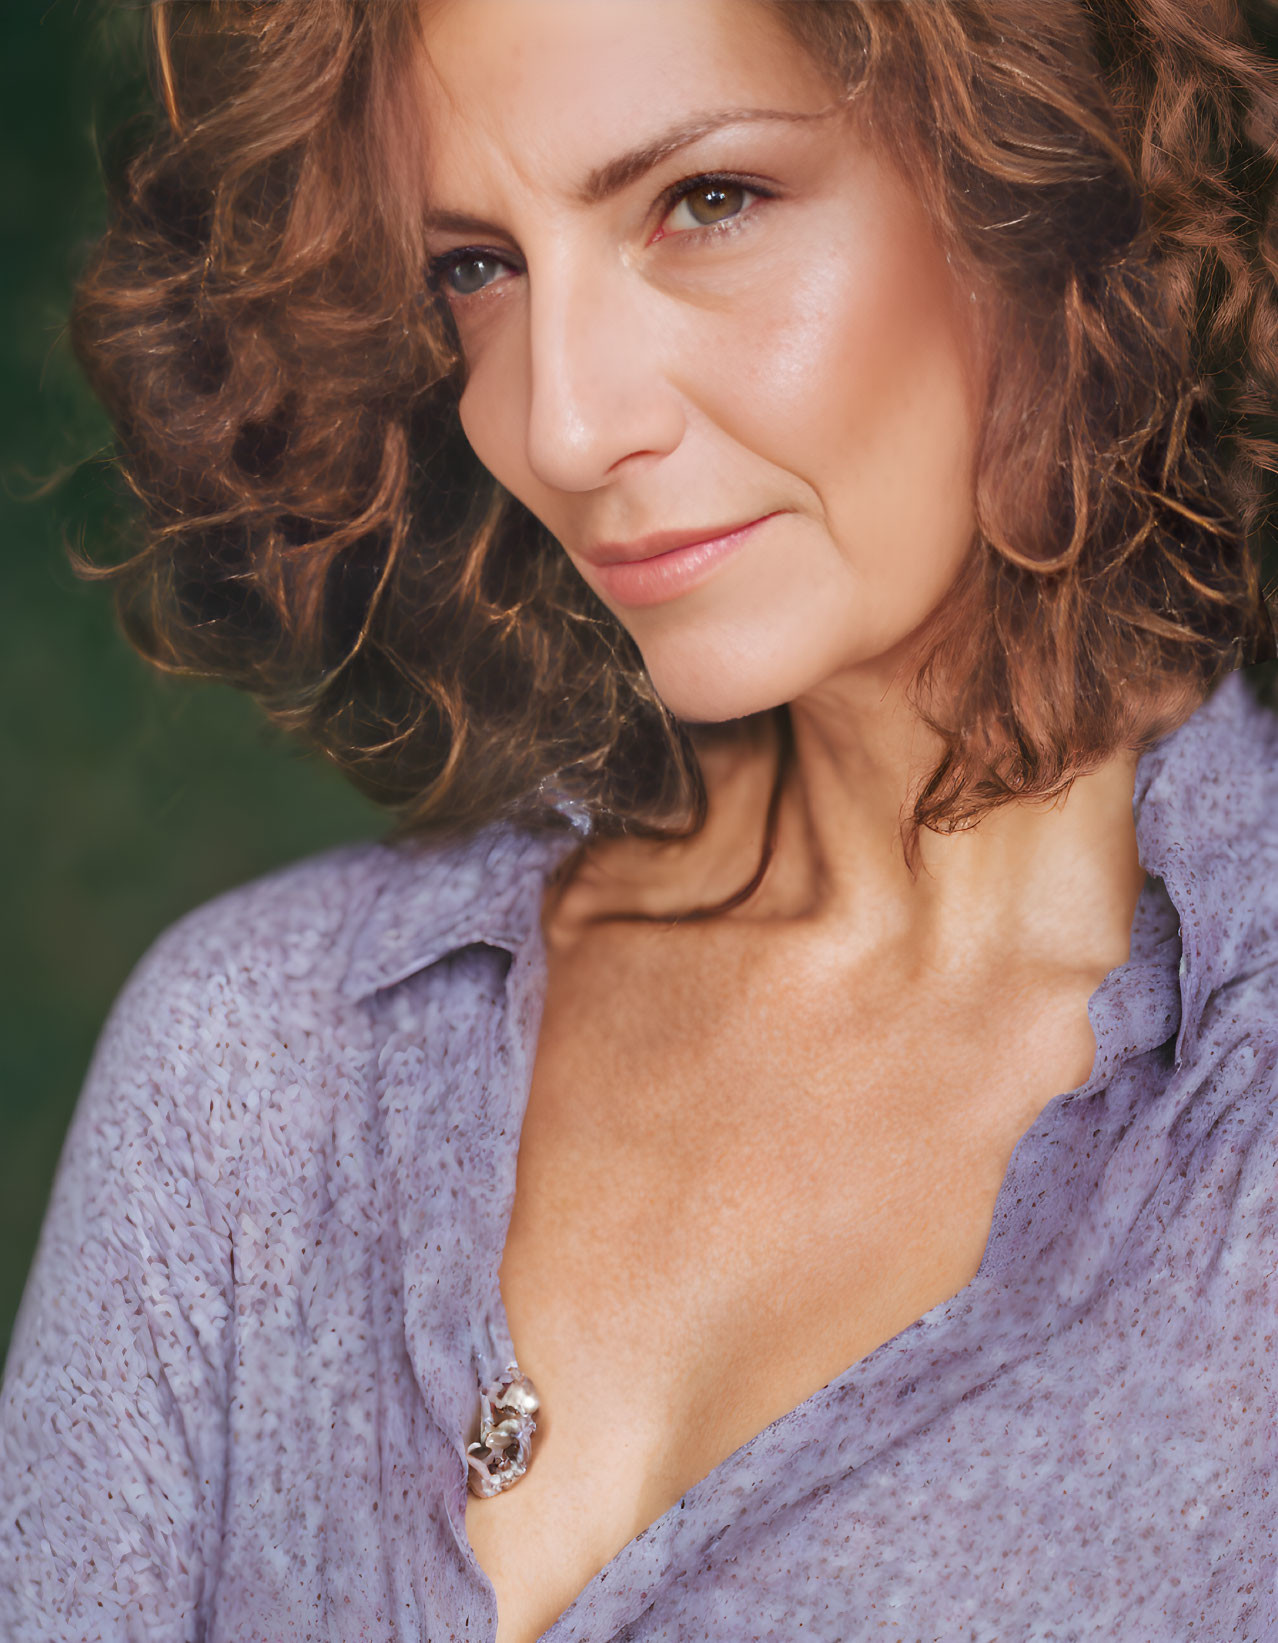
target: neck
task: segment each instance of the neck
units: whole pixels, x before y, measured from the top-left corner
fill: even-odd
[[[914,862],[907,861],[903,828],[917,791],[940,757],[940,741],[909,706],[903,690],[837,680],[790,704],[794,749],[780,804],[774,855],[760,888],[729,916],[753,922],[795,921],[828,936],[850,954],[905,943],[939,963],[962,963],[978,944],[1035,957],[1074,951],[1093,968],[1107,969],[1126,958],[1134,907],[1145,877],[1138,860],[1132,803],[1137,755],[1121,752],[1075,780],[1068,793],[1052,801],[1011,801],[988,812],[974,825],[946,836],[923,829]],[[779,746],[775,719],[761,715],[734,744],[707,739],[701,750],[710,802],[706,826],[695,838],[666,845],[627,839],[603,854],[606,903],[659,917],[726,897],[748,880],[757,863]]]

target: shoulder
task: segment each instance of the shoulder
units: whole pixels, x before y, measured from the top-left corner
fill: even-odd
[[[335,988],[364,918],[391,881],[410,876],[403,853],[381,842],[361,842],[340,846],[281,866],[226,890],[190,910],[156,935],[127,982],[125,992],[160,990],[178,1000],[186,989],[205,996],[207,987],[233,980],[251,993],[286,993],[302,984],[321,990]],[[422,852],[418,872],[426,874],[433,852]]]
[[[384,843],[364,842],[341,846],[282,866],[229,889],[186,912],[156,936],[131,975],[126,990],[143,986],[179,994],[185,985],[201,989],[209,982],[233,973],[258,986],[310,977],[321,983],[340,967],[342,953],[364,910],[397,868],[394,853]]]
[[[516,869],[532,852],[537,840],[512,824],[494,824],[459,838],[439,841],[361,842],[340,846],[288,864],[225,891],[181,916],[154,939],[127,982],[125,992],[159,990],[176,999],[186,991],[207,998],[207,988],[231,981],[248,994],[265,997],[307,991],[312,997],[359,992],[348,984],[351,971],[386,932],[387,922],[402,924],[421,952],[468,914],[479,918],[494,899],[503,868]]]
[[[510,916],[516,890],[536,884],[546,845],[513,824],[501,823],[450,842],[356,843],[299,860],[241,884],[194,908],[156,936],[120,989],[98,1037],[59,1163],[54,1237],[74,1238],[86,1215],[96,1226],[119,1225],[117,1193],[128,1192],[129,1217],[171,1218],[174,1182],[218,1224],[228,1220],[235,1192],[260,1176],[264,1198],[333,1147],[335,1134],[369,1123],[378,1032],[367,1004],[371,994]]]
[[[223,1041],[251,1051],[250,1037],[278,1034],[291,1018],[311,1017],[332,1008],[348,954],[365,913],[397,870],[396,853],[380,843],[358,843],[333,849],[277,868],[198,905],[157,934],[135,965],[113,1003],[98,1045],[96,1060],[162,1053],[191,1078],[198,1074],[197,1060]]]
[[[128,1056],[162,1038],[194,1073],[193,1055],[207,1066],[225,1055],[237,1060],[291,1033],[290,1051],[306,1046],[315,1055],[333,1031],[355,1030],[362,1001],[468,940],[515,940],[533,921],[544,873],[572,841],[572,833],[537,833],[512,822],[498,821],[451,839],[351,843],[296,861],[228,890],[190,911],[159,934],[138,962],[113,1005],[98,1053]]]
[[[323,1081],[321,1070],[353,1036],[358,1023],[341,1019],[338,989],[345,954],[359,927],[362,910],[395,872],[395,854],[382,844],[360,843],[333,849],[271,871],[197,906],[156,935],[122,985],[101,1028],[78,1101],[59,1174],[76,1158],[109,1157],[113,1169],[125,1162],[135,1185],[147,1179],[198,1178],[219,1172],[227,1149],[240,1151],[247,1130],[259,1127],[264,1109],[290,1091],[292,1112],[312,1106]]]
[[[1137,826],[1143,864],[1166,886],[1178,916],[1182,948],[1181,971],[1184,1011],[1190,1024],[1214,994],[1244,985],[1253,997],[1272,995],[1278,984],[1278,714],[1259,700],[1251,681],[1239,673],[1229,676],[1189,720],[1142,759],[1137,780]]]
[[[1138,825],[1153,856],[1199,864],[1216,871],[1270,860],[1278,850],[1278,713],[1262,700],[1249,670],[1229,675],[1189,719],[1142,758],[1137,779]]]
[[[1141,761],[1136,798],[1142,863],[1163,884],[1175,913],[1174,987],[1179,993],[1179,1024],[1175,1046],[1174,1100],[1156,1104],[1159,1123],[1177,1120],[1177,1146],[1213,1160],[1212,1179],[1245,1166],[1274,1198],[1273,1170],[1278,1157],[1278,715],[1259,699],[1251,681],[1237,673],[1228,677],[1192,717]]]
[[[1254,977],[1268,999],[1278,997],[1278,713],[1258,699],[1252,685],[1240,674],[1226,680],[1199,727],[1192,766],[1181,775],[1179,838],[1186,878],[1185,896],[1196,916],[1204,951],[1202,967],[1214,986],[1239,986]]]

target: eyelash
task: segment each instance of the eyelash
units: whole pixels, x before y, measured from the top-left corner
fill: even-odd
[[[765,188],[738,174],[713,172],[701,174],[678,181],[665,190],[659,199],[660,221],[664,220],[683,199],[704,189],[720,186],[736,187],[748,194],[765,199],[776,198],[776,191]],[[741,212],[716,224],[699,225],[697,229],[682,231],[678,237],[686,237],[690,234],[699,237],[703,234],[720,232],[740,223],[749,212],[747,206]]]
[[[738,188],[747,194],[763,199],[775,199],[776,193],[741,175],[723,171],[698,174],[679,180],[664,191],[657,201],[661,223],[687,197],[704,189],[722,186]],[[481,296],[491,287],[485,286],[472,293],[445,291],[443,281],[451,269],[469,260],[485,259],[511,266],[508,259],[482,247],[464,245],[428,261],[425,278],[430,289],[447,301],[464,302],[475,296]],[[681,230],[671,237],[700,239],[704,236],[734,230],[750,212],[747,205],[740,212],[718,223],[700,225],[694,229]]]

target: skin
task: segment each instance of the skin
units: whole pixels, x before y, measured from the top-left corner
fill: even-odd
[[[616,1552],[749,1438],[974,1277],[1013,1146],[1053,1096],[1084,1081],[1095,1056],[1086,1000],[1127,953],[1141,873],[1132,822],[1133,756],[1117,755],[1052,805],[1006,805],[959,835],[924,835],[919,872],[905,863],[900,818],[937,752],[906,694],[921,640],[971,548],[984,354],[972,291],[958,280],[913,192],[766,6],[747,0],[437,0],[426,8],[421,86],[433,259],[464,251],[446,291],[467,359],[462,424],[480,460],[546,527],[637,641],[655,686],[674,712],[695,725],[739,721],[740,737],[705,749],[710,819],[693,841],[620,840],[598,847],[542,908],[549,976],[500,1285],[521,1361],[544,1398],[531,1470],[513,1491],[467,1505],[467,1536],[496,1593],[500,1643],[537,1638]],[[774,514],[694,588],[645,607],[611,598],[590,556],[600,542],[747,520]],[[797,758],[782,801],[776,856],[758,893],[722,919],[673,927],[617,923],[618,911],[668,912],[733,892],[755,868],[775,753],[769,709],[789,703]],[[605,198],[581,196],[590,173],[678,125],[741,108],[792,116],[734,122],[679,148]],[[724,198],[668,203],[663,192],[705,172],[733,172],[760,188]]]

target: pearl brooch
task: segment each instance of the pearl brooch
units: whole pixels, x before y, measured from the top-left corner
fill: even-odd
[[[532,1438],[536,1428],[535,1418],[540,1406],[538,1395],[530,1379],[511,1363],[498,1379],[480,1388],[480,1418],[479,1439],[467,1446],[469,1491],[483,1499],[505,1491],[523,1477],[528,1468]]]

